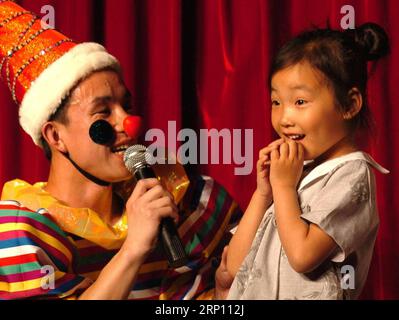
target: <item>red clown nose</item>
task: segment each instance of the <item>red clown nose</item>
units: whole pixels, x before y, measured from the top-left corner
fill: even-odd
[[[124,119],[124,120],[123,124],[124,130],[129,137],[133,139],[136,139],[140,134],[141,133],[142,119],[140,116],[129,116]]]

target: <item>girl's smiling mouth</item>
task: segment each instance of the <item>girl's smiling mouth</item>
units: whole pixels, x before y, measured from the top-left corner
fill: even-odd
[[[304,134],[284,134],[286,133],[282,134],[289,139],[296,141],[298,141],[302,140],[305,136]]]

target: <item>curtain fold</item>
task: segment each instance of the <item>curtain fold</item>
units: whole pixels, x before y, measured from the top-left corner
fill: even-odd
[[[371,133],[371,139],[365,140],[366,150],[379,162],[392,172],[386,177],[377,173],[378,201],[381,224],[368,280],[361,298],[372,299],[399,299],[399,239],[397,232],[399,225],[399,201],[395,194],[399,178],[398,165],[399,148],[398,111],[399,96],[396,87],[399,82],[399,3],[395,0],[325,0],[150,0],[34,0],[16,1],[39,15],[43,5],[54,6],[56,28],[77,41],[99,41],[122,62],[125,80],[134,97],[136,110],[144,116],[146,127],[168,131],[168,121],[175,121],[177,130],[189,127],[198,133],[200,129],[240,129],[253,129],[253,167],[256,163],[259,150],[275,138],[270,120],[270,101],[267,81],[270,62],[279,46],[300,31],[316,26],[340,28],[341,11],[343,5],[353,5],[357,25],[369,21],[376,22],[385,28],[390,36],[392,49],[390,56],[380,62],[369,82],[369,100],[378,131]],[[6,84],[0,83],[0,187],[6,181],[17,177],[32,182],[46,179],[49,166],[40,149],[36,147],[18,125],[18,108],[12,103]],[[233,170],[240,166],[232,157],[232,164],[206,164],[188,166],[189,171],[210,175],[225,187],[244,209],[255,187],[255,167],[249,175],[237,176]],[[244,147],[244,141],[238,141],[231,148]],[[222,143],[217,150],[223,161]]]

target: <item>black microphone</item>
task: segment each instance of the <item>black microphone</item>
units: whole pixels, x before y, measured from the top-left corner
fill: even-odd
[[[188,261],[188,259],[182,243],[177,231],[176,225],[171,217],[161,219],[160,230],[160,238],[163,245],[164,251],[167,257],[169,265],[174,268],[176,268],[185,265]],[[141,179],[152,178],[157,178],[149,163],[152,156],[147,152],[147,148],[141,144],[136,144],[127,149],[124,154],[124,162],[127,169],[133,174],[137,181]]]

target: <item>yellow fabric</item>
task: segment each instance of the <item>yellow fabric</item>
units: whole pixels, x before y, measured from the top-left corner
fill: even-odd
[[[26,207],[34,211],[42,208],[46,209],[62,230],[88,240],[102,247],[110,250],[120,248],[127,235],[127,217],[125,211],[119,221],[112,226],[110,226],[102,220],[98,213],[88,208],[72,208],[64,204],[50,195],[45,189],[46,182],[39,182],[32,185],[20,179],[16,179],[5,183],[0,200],[16,200]],[[189,185],[189,180],[182,165],[177,162],[176,164],[154,165],[154,170],[158,178],[165,187],[174,197],[177,205],[183,197]],[[121,195],[125,202],[130,195],[134,187],[133,178],[131,180],[114,185],[114,191]]]
[[[17,179],[7,182],[4,186],[3,191],[1,196],[1,200],[16,200],[28,208],[35,211],[45,208],[58,225],[66,232],[79,236],[107,249],[119,249],[127,235],[127,218],[124,212],[120,220],[115,225],[111,226],[107,225],[96,212],[88,208],[72,208],[66,205],[54,198],[44,190],[46,183],[40,182],[33,185],[21,180]]]
[[[45,189],[46,182],[39,182],[32,185],[20,179],[16,179],[5,183],[0,200],[16,200],[26,207],[34,211],[42,208],[46,209],[62,230],[88,240],[102,247],[110,250],[120,248],[127,235],[127,217],[125,211],[122,215],[118,222],[111,226],[104,222],[96,212],[88,208],[72,208],[64,204],[50,195]],[[170,152],[165,159],[165,164],[161,165],[155,164],[153,168],[158,178],[164,186],[174,197],[176,205],[180,202],[188,188],[190,182],[186,174],[183,166],[175,159],[174,164],[168,164],[168,158],[173,156]],[[119,183],[113,185],[113,190],[122,197],[125,202],[134,188],[134,179],[129,180]]]

